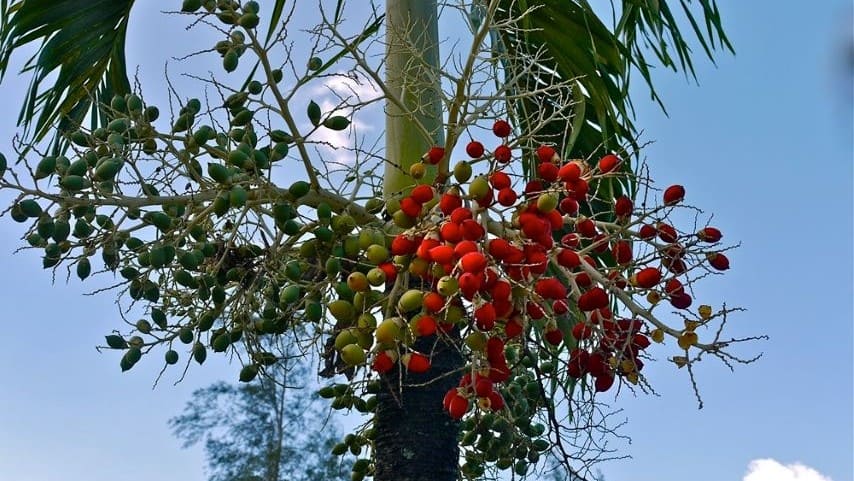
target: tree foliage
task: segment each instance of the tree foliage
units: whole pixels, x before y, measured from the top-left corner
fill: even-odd
[[[235,354],[242,362],[241,382],[275,377],[277,366],[294,353],[320,356],[322,376],[336,379],[318,392],[334,408],[362,413],[367,421],[332,451],[357,453],[352,479],[376,475],[379,480],[476,478],[505,469],[525,477],[551,457],[573,476],[611,453],[606,440],[612,433],[602,392],[653,390],[642,369],[656,348],[689,377],[700,402],[693,366],[703,358],[717,358],[729,367],[754,360],[732,351],[738,343],[756,338],[729,338],[724,327],[737,309],[705,298],[699,282],[728,270],[730,248],[704,212],[688,204],[684,186],[657,187],[646,166],[633,161],[638,150],[626,95],[632,67],[650,81],[641,45],[647,42],[664,66],[693,71],[687,46],[665,2],[623,2],[610,28],[587,2],[476,2],[443,6],[443,15],[459,14],[469,28],[439,64],[436,2],[389,1],[387,12],[322,1],[309,26],[295,25],[297,4],[184,0],[183,15],[216,31],[220,39],[204,53],[222,66],[217,74],[201,78],[190,96],[169,85],[175,104],[158,107],[136,90],[125,93],[96,67],[73,78],[118,91],[108,99],[59,76],[45,98],[38,81],[31,86],[28,99],[50,99],[24,110],[22,121],[37,131],[17,144],[14,165],[0,165],[0,188],[17,195],[7,214],[28,227],[24,237],[30,248],[41,251],[43,267],[85,281],[99,273],[118,294],[126,327],[107,336],[107,346],[120,351],[123,371],[164,351],[164,366],[203,364],[210,352]],[[100,14],[95,31],[126,23],[127,11],[90,12],[51,21],[42,2],[3,2],[2,71],[12,51],[40,39],[49,54],[60,22],[75,26]],[[699,29],[689,3],[681,3],[708,54],[717,41],[727,47],[714,2],[699,1],[708,30]],[[371,140],[363,127],[371,104],[385,102],[387,130]],[[40,72],[81,68],[80,59],[47,56],[27,64]],[[92,41],[113,53],[119,39],[102,35]],[[323,100],[317,88],[337,82],[346,85]],[[389,433],[419,416],[419,423],[389,442]],[[58,136],[52,147],[35,141],[49,130]],[[229,460],[239,455],[214,441],[216,451]],[[445,462],[433,472],[430,458],[441,450]],[[335,144],[330,135],[347,134],[348,145]],[[424,406],[421,413],[397,409],[407,405]],[[120,64],[91,58],[95,67]],[[90,104],[97,113],[84,123]],[[271,349],[283,338],[288,348]],[[302,44],[290,37],[302,30]]]
[[[349,469],[339,458],[328,455],[340,438],[340,432],[333,420],[328,419],[328,410],[314,394],[314,390],[306,382],[311,379],[311,373],[304,361],[296,359],[280,363],[270,370],[269,375],[253,382],[239,385],[219,382],[195,391],[186,405],[182,414],[173,418],[169,422],[177,437],[183,440],[185,447],[202,444],[207,458],[210,481],[329,481],[349,479]]]

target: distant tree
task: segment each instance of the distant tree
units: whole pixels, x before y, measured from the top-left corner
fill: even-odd
[[[268,371],[269,376],[259,376],[255,382],[238,385],[221,382],[196,390],[181,414],[168,421],[176,436],[184,440],[184,448],[204,442],[210,481],[329,481],[349,479],[350,466],[342,463],[342,459],[328,454],[340,437],[340,432],[333,420],[327,418],[328,406],[304,385],[295,385],[311,377],[304,362],[291,361],[286,363],[281,362]]]

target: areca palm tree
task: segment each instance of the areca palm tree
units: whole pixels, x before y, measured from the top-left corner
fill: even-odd
[[[664,104],[652,81],[652,70],[659,67],[694,75],[692,41],[710,60],[718,50],[731,50],[715,0],[623,0],[608,8],[597,7],[585,0],[483,0],[464,3],[473,35],[487,36],[495,57],[496,90],[506,100],[506,113],[516,131],[533,145],[543,143],[556,144],[566,158],[587,158],[613,152],[629,156],[638,148],[629,89],[632,81],[645,83],[653,100]],[[128,0],[1,0],[0,5],[0,75],[8,75],[14,53],[34,46],[37,53],[25,63],[24,71],[33,76],[18,119],[31,142],[50,141],[58,153],[67,147],[68,133],[89,122],[93,130],[107,125],[109,114],[104,107],[114,96],[132,93],[125,58],[126,34],[134,9],[152,8],[150,4]],[[433,145],[455,146],[462,133],[445,120],[459,120],[459,112],[444,111],[442,99],[440,12],[437,0],[386,0],[384,15],[379,15],[347,44],[354,50],[363,41],[386,32],[385,78],[386,116],[384,192],[386,200],[407,187],[407,173]],[[446,374],[458,370],[463,361],[453,349],[436,349],[431,372],[414,376],[405,385],[392,375],[386,379],[393,388],[380,392],[376,403],[375,478],[379,481],[449,481],[459,477],[459,424],[442,413],[442,396],[456,384]],[[276,0],[265,5],[269,20],[265,45],[271,45],[288,6],[284,0]],[[430,176],[448,177],[450,147]],[[182,7],[187,11],[228,2],[184,0]],[[571,98],[556,98],[548,86],[560,83],[570,86]],[[336,19],[355,5],[338,1],[333,4]],[[257,70],[269,68],[260,61]],[[332,62],[317,67],[325,70]],[[421,57],[413,62],[414,51]],[[339,55],[353,54],[345,49]]]

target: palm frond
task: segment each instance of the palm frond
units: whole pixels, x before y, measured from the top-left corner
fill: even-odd
[[[664,104],[653,84],[651,69],[658,65],[694,76],[691,47],[670,4],[678,2],[662,0],[624,0],[615,8],[610,26],[586,0],[504,0],[500,11],[509,18],[523,18],[519,30],[499,32],[502,45],[510,54],[505,65],[509,75],[516,76],[527,69],[526,87],[530,89],[559,80],[575,79],[574,110],[572,117],[552,122],[534,136],[535,141],[558,143],[569,156],[596,155],[607,152],[637,149],[633,107],[628,93],[633,71],[639,73],[647,85],[651,96],[664,108]],[[714,52],[721,49],[732,51],[732,47],[722,28],[720,14],[715,0],[678,0],[679,7],[695,38],[709,59],[713,59]],[[534,112],[542,118],[563,107],[546,95],[526,98],[509,106],[524,131]]]
[[[92,113],[94,122],[99,110],[92,107],[104,99],[108,102],[113,95],[130,92],[125,59],[125,40],[129,15],[133,0],[91,0],[84,2],[73,0],[1,0],[0,5],[3,21],[0,25],[0,81],[8,72],[12,55],[27,46],[34,45],[38,51],[24,63],[22,73],[31,73],[32,77],[17,123],[25,129],[25,135],[35,141],[40,141],[58,125],[61,131],[80,124]]]

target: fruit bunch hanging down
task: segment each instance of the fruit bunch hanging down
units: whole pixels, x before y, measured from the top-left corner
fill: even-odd
[[[621,383],[635,385],[645,382],[642,371],[652,344],[672,339],[676,345],[664,349],[680,367],[705,352],[719,355],[728,342],[723,342],[717,329],[729,311],[725,307],[714,314],[708,305],[694,306],[694,280],[729,269],[729,261],[720,244],[722,233],[710,225],[689,233],[678,229],[670,219],[684,203],[685,189],[677,184],[664,189],[659,205],[638,209],[628,195],[612,195],[637,181],[617,155],[607,155],[595,162],[579,159],[563,160],[554,147],[545,144],[529,151],[506,142],[510,125],[498,120],[492,131],[504,141],[489,155],[481,142],[471,141],[464,150],[472,159],[457,163],[448,183],[416,186],[388,208],[397,230],[387,247],[379,244],[368,246],[362,261],[373,266],[367,273],[353,272],[347,282],[357,295],[383,290],[381,307],[373,310],[360,299],[358,308],[342,298],[331,302],[332,312],[347,311],[338,321],[357,321],[338,335],[336,344],[346,362],[354,366],[365,364],[383,375],[398,366],[414,374],[430,371],[431,353],[414,348],[416,339],[436,334],[455,342],[467,361],[459,375],[459,386],[447,392],[443,404],[449,415],[458,420],[473,410],[498,411],[508,408],[507,398],[518,375],[552,378],[604,392]],[[526,182],[508,168],[513,158],[533,158],[533,178]],[[425,164],[438,164],[449,153],[437,145],[422,157]],[[488,164],[485,173],[472,177],[472,164]],[[668,309],[675,310],[681,325],[670,324]],[[421,173],[425,166],[417,164],[411,171]]]

